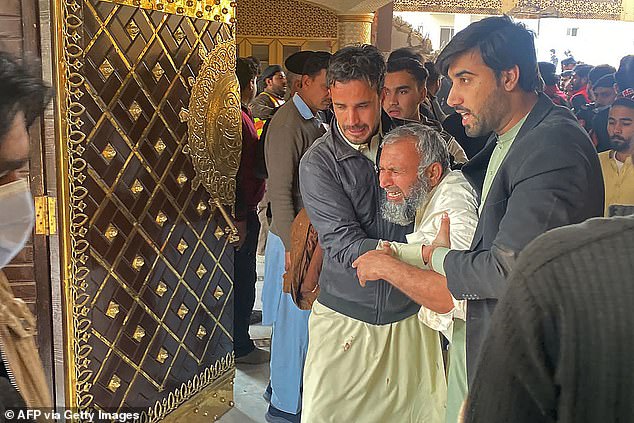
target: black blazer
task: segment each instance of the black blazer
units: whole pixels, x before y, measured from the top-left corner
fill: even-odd
[[[496,304],[507,288],[507,277],[514,265],[518,255],[527,244],[542,233],[557,227],[578,223],[592,217],[603,216],[604,186],[598,156],[587,134],[568,109],[554,105],[546,95],[540,94],[538,101],[525,121],[493,181],[482,210],[470,251],[451,251],[443,262],[449,288],[455,298],[468,300],[467,311],[467,363],[469,379],[473,377],[478,354]],[[462,172],[480,196],[488,164],[496,145],[496,137],[492,136],[482,151],[463,167]]]

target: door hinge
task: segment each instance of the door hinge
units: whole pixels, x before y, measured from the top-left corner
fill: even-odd
[[[56,208],[57,206],[55,197],[41,196],[34,198],[35,202],[35,233],[38,235],[52,235],[57,233],[57,229]]]

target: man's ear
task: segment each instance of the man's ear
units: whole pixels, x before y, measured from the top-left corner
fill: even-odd
[[[301,87],[308,87],[312,84],[312,80],[313,81],[309,75],[302,75],[301,78]]]
[[[428,179],[433,187],[437,186],[442,178],[443,174],[443,170],[442,165],[438,162],[434,162],[425,170],[425,174]]]
[[[420,96],[420,99],[419,103],[421,103],[427,98],[427,94],[428,92],[426,84],[422,84],[422,87],[419,92]]]
[[[520,73],[519,65],[515,65],[515,66],[507,70],[502,71],[500,75],[500,80],[502,85],[506,91],[513,91],[519,83]]]

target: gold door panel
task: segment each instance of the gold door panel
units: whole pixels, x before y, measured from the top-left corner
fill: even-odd
[[[157,8],[158,1],[133,1],[65,0],[58,10],[58,22],[64,22],[59,48],[60,62],[59,89],[66,96],[60,108],[62,160],[61,180],[66,180],[61,197],[65,207],[62,215],[67,266],[65,280],[68,335],[67,349],[69,406],[125,411],[130,408],[149,410],[143,419],[157,421],[197,394],[214,399],[222,409],[232,404],[233,347],[232,342],[233,251],[225,234],[231,234],[225,219],[214,212],[210,195],[202,185],[191,184],[197,176],[187,152],[187,123],[181,121],[178,113],[189,105],[192,84],[204,62],[199,51],[211,51],[224,40],[233,44],[232,9],[227,10],[228,2],[193,1],[206,12],[198,19],[199,9],[186,7],[187,2],[169,2],[184,7],[174,11]],[[197,407],[192,414],[206,407],[194,397]]]

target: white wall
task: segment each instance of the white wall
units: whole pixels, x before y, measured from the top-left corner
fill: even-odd
[[[550,56],[549,49],[554,48],[560,60],[565,57],[563,52],[569,48],[576,59],[592,65],[597,65],[606,63],[618,68],[620,58],[628,54],[634,54],[634,22],[629,22],[594,20],[560,19],[540,19],[539,24],[539,34],[536,41],[538,60],[547,61]],[[579,28],[576,37],[566,36],[567,28]]]
[[[526,26],[537,34],[536,43],[537,52],[539,61],[549,61],[551,48],[555,48],[560,60],[565,57],[563,53],[567,49],[571,50],[575,58],[594,65],[607,63],[618,68],[620,58],[628,54],[634,54],[634,22],[604,21],[598,20],[558,19],[553,18],[537,20],[521,20]],[[434,50],[440,49],[440,27],[454,27],[455,33],[463,29],[471,23],[486,17],[485,15],[450,14],[415,12],[395,12],[395,15],[400,16],[416,29],[422,25],[422,34],[428,34]],[[579,28],[576,37],[566,36],[567,28]]]

